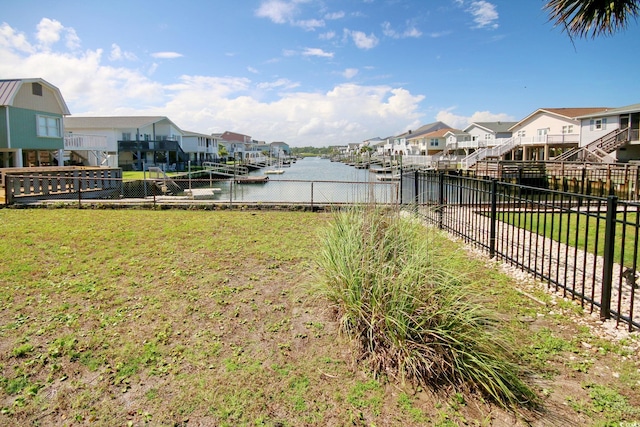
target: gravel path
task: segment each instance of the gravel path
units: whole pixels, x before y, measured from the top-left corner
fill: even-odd
[[[599,318],[602,295],[604,260],[602,256],[598,256],[504,222],[496,221],[496,256],[510,267],[511,275],[517,270],[521,276],[544,281],[548,287],[559,295],[571,299],[582,305],[586,312],[596,314]],[[451,233],[488,255],[490,221],[487,215],[483,215],[473,208],[458,206],[447,206],[440,211],[427,207],[421,207],[419,213],[432,224],[437,222],[441,214],[444,227]],[[624,269],[618,264],[614,264],[612,275],[611,316],[618,329],[629,330],[629,322],[618,317],[630,319],[636,324],[635,331],[640,324],[640,317],[637,312],[640,302],[640,291],[627,281],[623,275]]]

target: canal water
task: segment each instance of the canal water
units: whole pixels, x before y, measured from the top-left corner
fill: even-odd
[[[328,159],[317,157],[302,158],[288,167],[277,168],[284,170],[283,174],[268,174],[269,179],[266,183],[254,184],[236,184],[229,180],[215,182],[213,186],[219,189],[213,197],[217,200],[228,200],[232,202],[256,202],[325,203],[365,203],[369,202],[386,203],[396,203],[398,192],[398,182],[382,182],[378,180],[376,174],[366,169],[358,169],[340,162],[332,162]],[[249,177],[265,176],[266,171],[277,167],[273,166],[250,172]]]

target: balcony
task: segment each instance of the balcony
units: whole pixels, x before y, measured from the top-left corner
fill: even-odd
[[[182,151],[182,150],[178,142],[173,140],[163,140],[159,141],[149,140],[143,141],[118,141],[118,151],[139,151],[143,152],[150,151]]]
[[[103,151],[115,151],[115,147],[109,147],[108,145],[106,136],[94,135],[70,134],[64,137],[64,150],[71,151],[94,151],[98,150]]]

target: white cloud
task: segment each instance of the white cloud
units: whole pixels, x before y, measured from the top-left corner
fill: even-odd
[[[325,26],[325,22],[322,20],[312,19],[308,19],[310,20],[304,20],[292,21],[291,24],[295,26],[300,27],[308,31],[313,31],[317,28]]]
[[[34,52],[34,48],[27,40],[26,36],[22,33],[18,33],[11,27],[7,23],[3,23],[0,27],[0,47],[8,49],[15,50],[23,52],[28,53]]]
[[[173,59],[178,58],[183,56],[182,54],[175,52],[166,51],[164,52],[156,52],[151,54],[152,57],[160,59]]]
[[[319,34],[319,39],[324,40],[330,40],[334,38],[335,38],[336,34],[334,31],[330,31],[325,33]]]
[[[41,77],[59,88],[73,115],[78,116],[105,115],[160,115],[168,117],[183,129],[205,133],[237,130],[261,140],[270,141],[281,140],[293,145],[308,145],[325,146],[336,142],[358,142],[376,135],[388,135],[401,132],[406,126],[422,121],[420,104],[424,97],[395,86],[367,86],[349,83],[338,85],[324,91],[301,90],[299,83],[281,77],[270,81],[253,81],[245,77],[184,75],[173,81],[164,84],[151,78],[157,63],[136,64],[130,67],[128,62],[110,62],[109,58],[121,58],[124,54],[118,45],[111,45],[108,50],[69,50],[62,44],[53,44],[51,49],[40,44],[30,45],[28,38],[4,24],[0,29],[0,75],[10,78],[25,77]],[[330,52],[310,49],[307,53],[330,58]],[[355,75],[355,71],[346,70],[347,74]]]
[[[294,3],[277,0],[264,1],[255,12],[256,16],[270,19],[273,23],[283,24],[289,22],[294,16],[296,11],[296,7]]]
[[[68,49],[74,50],[80,47],[80,40],[73,28],[66,28],[58,21],[47,18],[43,18],[37,25],[36,39],[38,40],[38,44],[41,49],[50,49],[52,45],[56,44],[64,35],[65,43]]]
[[[363,32],[359,31],[351,31],[345,29],[345,34],[351,37],[357,47],[361,49],[369,49],[373,48],[377,45],[379,41],[377,37],[373,34],[368,35]]]
[[[505,113],[492,113],[488,111],[479,111],[475,112],[470,116],[455,115],[453,111],[457,108],[455,107],[451,107],[447,109],[439,111],[436,116],[436,120],[441,121],[457,129],[463,129],[473,122],[490,122],[501,121],[505,122],[512,121],[516,121],[513,117]]]
[[[274,0],[266,0],[261,3],[259,7],[255,12],[256,16],[269,19],[273,22],[279,24],[284,24],[288,23],[293,26],[300,27],[308,31],[313,31],[317,28],[324,27],[326,23],[321,19],[296,19],[296,16],[299,15],[299,9],[297,5],[306,2],[306,0],[294,0],[290,1]]]
[[[486,1],[475,1],[471,3],[471,12],[474,17],[474,22],[476,22],[478,28],[497,28],[498,26],[497,19],[498,21],[499,15],[497,9],[495,5]]]
[[[123,52],[120,46],[114,43],[112,46],[109,58],[112,61],[125,60],[134,61],[138,59],[135,54],[130,52],[124,51]]]
[[[412,25],[408,25],[406,29],[402,32],[398,32],[392,28],[390,22],[385,21],[382,25],[383,29],[383,34],[388,37],[396,39],[407,38],[419,38],[423,33]]]
[[[48,18],[43,18],[37,26],[37,30],[36,37],[39,42],[40,46],[47,47],[58,42],[60,39],[60,34],[64,28],[60,22],[56,20],[52,20]]]
[[[476,24],[474,28],[482,28],[495,29],[499,26],[498,22],[499,16],[496,5],[487,1],[483,0],[466,1],[462,0],[455,0],[456,4],[462,7],[466,7],[466,9],[473,17],[474,23]]]
[[[249,66],[248,65],[247,70],[250,72],[256,74],[260,73],[259,72],[256,68]]]
[[[272,82],[263,82],[256,85],[258,89],[266,90],[279,89],[290,90],[300,86],[300,84],[296,82],[293,82],[287,79],[282,78]]]
[[[356,76],[359,72],[360,71],[356,68],[347,68],[342,74],[345,78],[350,79]]]
[[[325,52],[324,50],[317,48],[305,48],[301,54],[304,56],[313,56],[329,58],[333,58],[334,54],[335,53],[329,52]]]
[[[325,19],[330,20],[335,20],[343,18],[345,16],[345,12],[343,11],[338,11],[340,12],[329,13],[325,15]]]

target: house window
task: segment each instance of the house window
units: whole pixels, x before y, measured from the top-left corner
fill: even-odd
[[[38,96],[43,96],[42,85],[39,83],[35,82],[33,83],[32,84],[32,94]]]
[[[517,132],[517,137],[522,138],[526,137],[526,132],[525,130],[521,130]]]
[[[128,133],[122,133],[122,140],[125,141],[131,141],[131,134],[130,132]]]
[[[573,125],[566,125],[562,127],[562,134],[572,134],[573,132]]]
[[[430,146],[433,147],[438,147],[439,145],[439,140],[437,138],[434,138],[430,139]]]
[[[40,137],[53,137],[57,138],[61,137],[61,119],[57,117],[45,116],[37,115],[37,135]]]
[[[594,119],[590,120],[590,130],[605,130],[607,121],[606,118],[604,119]]]

